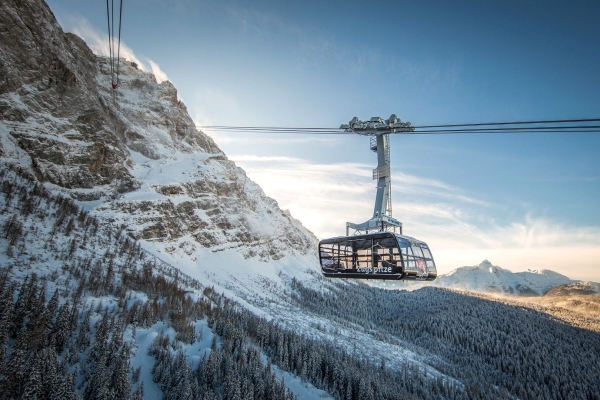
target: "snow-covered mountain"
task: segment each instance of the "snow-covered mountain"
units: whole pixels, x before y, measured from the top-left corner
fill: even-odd
[[[244,259],[258,271],[281,268],[291,263],[297,268],[316,270],[316,237],[284,210],[225,156],[211,138],[196,129],[183,103],[178,100],[177,91],[169,81],[157,83],[154,75],[140,70],[131,62],[121,59],[120,89],[111,90],[108,59],[94,55],[82,40],[75,35],[63,33],[48,7],[40,0],[27,0],[22,2],[4,1],[0,7],[2,54],[0,92],[0,154],[4,164],[44,184],[47,188],[72,198],[99,217],[125,228],[131,237],[142,240],[149,251],[161,254],[191,273],[208,272],[207,264],[226,269]],[[229,271],[239,279],[240,269]]]
[[[476,266],[469,266],[458,268],[447,274],[439,275],[437,279],[431,284],[435,286],[484,293],[493,293],[509,295],[534,296],[543,295],[551,289],[560,285],[570,284],[574,282],[567,277],[553,271],[543,269],[539,271],[533,270],[515,273],[505,269],[493,265],[487,259]]]

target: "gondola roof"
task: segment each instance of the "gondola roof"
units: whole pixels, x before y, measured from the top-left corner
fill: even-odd
[[[348,236],[341,236],[324,239],[319,242],[323,244],[328,244],[340,242],[348,240],[370,239],[374,239],[394,237],[404,239],[412,245],[413,244],[423,245],[427,246],[425,242],[422,241],[409,236],[391,232],[374,232],[370,233]]]

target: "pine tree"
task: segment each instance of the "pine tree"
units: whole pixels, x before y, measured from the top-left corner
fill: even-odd
[[[44,394],[44,390],[42,378],[43,370],[43,357],[40,351],[39,353],[34,356],[35,361],[30,372],[29,377],[24,387],[23,391],[22,398],[34,400],[41,399],[45,398]]]
[[[62,377],[62,371],[60,371],[60,365],[58,364],[58,360],[57,355],[53,348],[50,347],[42,350],[35,356],[41,359],[41,367],[43,390],[44,398],[49,398],[53,387],[57,382],[58,378],[56,377],[60,374]]]
[[[41,302],[41,312],[33,312],[27,324],[28,344],[29,347],[35,350],[40,350],[44,348],[51,328],[51,316],[50,316],[47,308]]]
[[[359,392],[358,397],[362,400],[373,400],[375,399],[373,391],[369,381],[365,378],[364,377],[360,379],[359,388]]]
[[[52,331],[51,343],[59,354],[63,351],[64,347],[68,340],[71,334],[70,323],[70,317],[72,312],[71,307],[70,301],[68,301],[62,306],[61,306]]]
[[[106,400],[110,399],[110,375],[107,367],[106,366],[106,353],[102,351],[96,364],[90,381],[84,392],[84,400]]]
[[[37,282],[37,275],[35,274],[26,276],[21,285],[17,299],[13,309],[12,316],[13,317],[10,332],[12,337],[15,337],[22,327],[25,319],[28,313],[28,305],[30,302],[30,297],[33,293],[32,286],[35,286]]]
[[[117,364],[113,376],[111,390],[114,398],[119,399],[124,399],[129,397],[131,393],[131,383],[129,375],[130,367],[129,356],[129,348],[126,343],[122,348],[118,358]]]
[[[102,357],[106,357],[106,352],[108,344],[109,328],[109,320],[107,312],[104,312],[103,316],[101,320],[98,325],[95,338],[92,349],[90,353],[89,362],[94,362],[98,361]]]
[[[90,344],[90,338],[89,333],[91,332],[90,321],[90,317],[91,309],[88,309],[85,313],[84,319],[81,325],[79,334],[78,335],[76,343],[77,343],[77,347],[78,351],[85,351]]]
[[[58,288],[57,288],[54,293],[47,305],[48,313],[51,319],[51,321],[54,321],[58,307],[59,303],[59,293]]]
[[[69,398],[70,389],[69,387],[71,383],[71,374],[67,372],[66,368],[61,367],[57,372],[53,380],[50,392],[48,398],[51,400],[60,400]]]
[[[143,400],[144,398],[144,384],[142,381],[137,387],[133,395],[131,400]]]
[[[11,326],[12,316],[12,308],[13,304],[12,297],[13,292],[12,287],[5,286],[0,294],[0,384],[4,373],[4,363],[8,350],[9,331]]]
[[[26,374],[25,367],[27,359],[27,350],[26,346],[20,338],[25,336],[24,330],[22,330],[13,346],[12,350],[5,365],[5,382],[4,391],[8,398],[15,398],[20,396],[22,387],[25,382]]]

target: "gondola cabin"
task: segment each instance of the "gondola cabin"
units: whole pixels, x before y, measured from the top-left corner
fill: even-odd
[[[437,273],[434,260],[427,244],[411,237],[389,232],[378,232],[374,233],[331,238],[320,241],[319,246],[320,262],[323,276],[333,278],[408,280],[435,280]]]

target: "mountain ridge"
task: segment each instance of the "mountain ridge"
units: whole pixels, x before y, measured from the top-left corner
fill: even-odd
[[[551,297],[565,296],[578,295],[600,295],[600,283],[589,281],[577,281],[567,284],[559,285],[554,287],[544,294],[544,296]]]
[[[506,296],[537,297],[544,296],[554,288],[562,286],[575,285],[579,282],[554,271],[545,269],[515,272],[493,265],[489,260],[484,260],[478,265],[459,267],[445,274],[439,274],[434,282],[398,282],[374,283],[370,285],[391,289],[403,289],[412,290],[427,286],[437,287],[476,293]]]

